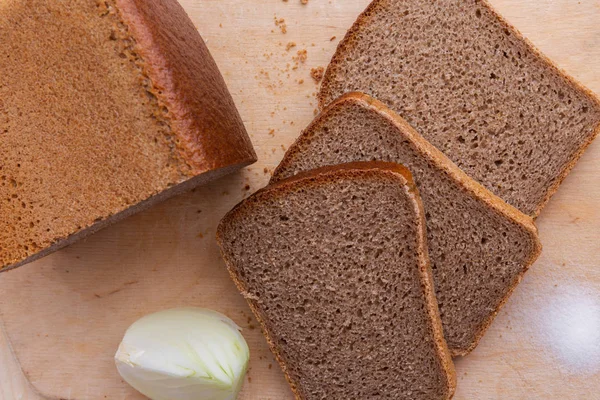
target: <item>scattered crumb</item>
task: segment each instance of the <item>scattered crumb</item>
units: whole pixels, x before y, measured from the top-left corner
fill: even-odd
[[[256,327],[252,324],[249,324],[248,327],[249,330],[254,330],[255,328]]]
[[[249,191],[251,187],[249,187],[251,186],[247,184],[244,186],[244,190],[247,191]]]
[[[225,196],[229,195],[229,192],[228,191],[224,191],[223,190],[222,195]]]
[[[263,170],[264,174],[268,174],[269,172],[268,168],[265,167]]]
[[[291,48],[296,47],[296,43],[294,42],[290,42],[288,43],[287,43],[286,47],[286,51],[289,51]]]
[[[305,5],[308,4],[309,0],[301,0],[301,4]]]
[[[275,136],[275,129],[270,129],[268,133],[269,135],[274,136]]]
[[[268,365],[268,369],[272,369],[272,365],[271,363]]]
[[[274,18],[275,24],[280,30],[282,34],[286,34],[287,32],[287,26],[285,22],[285,19],[281,18],[277,18],[276,15]]]
[[[304,83],[304,79],[300,79],[298,82],[299,84],[303,84]]]
[[[293,60],[298,63],[305,63],[307,59],[307,50],[305,49],[303,49],[298,51],[296,56],[293,57]]]
[[[203,237],[205,236],[201,233],[200,233],[196,236],[199,237],[201,239],[205,238]]]
[[[330,39],[330,41],[333,41],[337,39],[337,37],[336,36],[332,36]]]
[[[318,83],[322,81],[324,75],[325,69],[324,67],[320,66],[319,67],[313,68],[311,70],[311,76],[315,82],[316,83]]]
[[[251,377],[249,375],[248,377],[248,383],[251,383],[252,381]]]

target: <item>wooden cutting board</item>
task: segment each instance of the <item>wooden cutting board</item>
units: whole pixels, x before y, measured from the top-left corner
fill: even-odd
[[[204,306],[224,312],[242,326],[252,352],[251,366],[241,400],[284,400],[293,398],[245,302],[227,276],[214,239],[217,222],[236,202],[264,185],[287,147],[314,116],[316,85],[310,77],[311,67],[326,66],[337,44],[369,0],[310,0],[306,6],[298,0],[180,0],[202,33],[221,69],[243,117],[260,158],[256,165],[238,174],[172,200],[122,222],[45,259],[0,276],[0,313],[5,331],[0,336],[0,399],[144,399],[119,379],[112,358],[125,329],[139,317],[154,311],[177,306]],[[545,250],[474,353],[458,361],[458,399],[600,399],[600,142],[595,142],[538,220]],[[596,92],[600,93],[600,1],[596,0],[492,0],[499,10],[557,63]],[[307,50],[305,62],[297,56],[300,50]]]

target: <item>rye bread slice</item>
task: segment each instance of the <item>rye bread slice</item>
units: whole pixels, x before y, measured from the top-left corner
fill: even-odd
[[[401,163],[411,170],[422,197],[427,220],[428,242],[437,297],[447,343],[453,355],[465,355],[473,349],[525,272],[542,251],[533,220],[507,204],[470,178],[398,116],[380,102],[362,94],[353,93],[344,96],[329,107],[308,127],[286,154],[273,176],[272,183],[301,172],[324,166],[354,161],[382,160]]]
[[[257,160],[252,145],[218,68],[193,23],[176,0],[7,0],[0,3],[0,271],[13,268],[46,255],[125,217],[176,194],[240,169]]]
[[[327,71],[318,97],[322,108],[343,94],[354,91],[364,92],[383,102],[403,117],[419,132],[468,174],[504,200],[529,215],[536,217],[586,148],[600,131],[600,102],[593,94],[562,72],[495,11],[486,0],[375,0],[358,19],[339,46]]]
[[[396,164],[376,162],[350,164],[324,168],[281,181],[258,192],[232,210],[219,225],[217,238],[229,272],[260,322],[269,343],[298,399],[450,399],[455,389],[455,376],[452,362],[444,339],[434,294],[426,243],[425,224],[420,198],[408,170]]]

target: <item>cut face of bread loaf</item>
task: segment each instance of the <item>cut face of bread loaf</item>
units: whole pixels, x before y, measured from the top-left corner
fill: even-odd
[[[314,121],[288,151],[273,176],[272,183],[301,172],[324,166],[355,161],[381,160],[401,163],[411,170],[422,197],[427,221],[428,243],[437,297],[447,343],[453,355],[465,355],[473,349],[524,273],[539,255],[541,248],[532,219],[505,203],[466,175],[439,151],[425,140],[403,120],[381,103],[363,94],[354,93],[347,95],[335,102]]]
[[[375,0],[359,18],[339,46],[325,75],[318,99],[322,108],[346,92],[364,92],[383,102],[405,119],[421,134],[469,175],[507,202],[529,215],[536,216],[600,129],[600,103],[594,95],[561,72],[494,11],[486,0]]]
[[[231,172],[255,161],[256,157],[241,120],[217,67],[193,24],[176,0],[6,0],[0,8],[0,268],[14,267],[38,258],[123,217],[179,192]]]
[[[380,163],[357,163],[317,170],[282,181],[258,192],[232,210],[221,222],[217,236],[228,270],[262,325],[268,340],[298,399],[449,399],[455,388],[454,370],[443,336],[432,285],[421,203],[409,172],[398,164]]]

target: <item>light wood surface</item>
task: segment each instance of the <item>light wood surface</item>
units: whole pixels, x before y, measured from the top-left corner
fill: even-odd
[[[143,399],[119,379],[112,358],[125,329],[136,319],[149,312],[181,305],[204,306],[224,312],[242,326],[252,351],[251,368],[241,398],[251,400],[283,400],[293,398],[246,305],[227,276],[214,240],[215,227],[220,218],[238,201],[265,184],[285,150],[314,116],[316,85],[310,77],[310,68],[327,65],[337,43],[369,0],[310,0],[307,6],[296,0],[181,0],[183,5],[196,23],[222,71],[254,142],[260,161],[248,170],[167,202],[105,230],[80,243],[26,267],[0,275],[0,313],[5,328],[0,333],[0,400],[52,398],[83,400],[110,399]],[[600,141],[593,144],[538,221],[545,252],[520,285],[475,352],[457,361],[458,379],[457,399],[600,399]],[[499,10],[552,59],[598,94],[600,89],[600,0],[492,0]],[[308,50],[305,64],[293,59],[298,50]],[[8,338],[23,369],[23,375],[8,345]],[[285,18],[286,34],[274,21]],[[285,46],[293,41],[297,45],[288,51]]]

